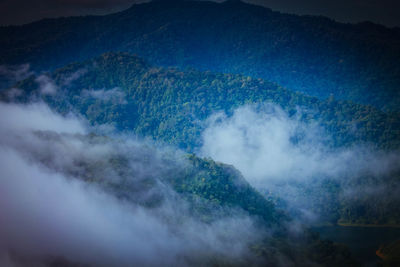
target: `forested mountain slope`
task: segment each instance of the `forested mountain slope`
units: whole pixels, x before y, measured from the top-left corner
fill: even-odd
[[[288,265],[307,266],[311,263],[327,266],[351,266],[355,264],[346,248],[328,241],[324,241],[308,230],[283,210],[276,207],[274,198],[268,198],[257,190],[232,166],[215,162],[211,159],[202,159],[192,154],[187,155],[172,148],[155,147],[152,142],[135,144],[124,139],[123,133],[130,135],[133,130],[142,137],[148,136],[178,145],[190,151],[198,144],[201,122],[215,110],[221,109],[229,112],[236,106],[258,100],[262,102],[273,97],[319,100],[294,93],[270,83],[239,75],[229,75],[191,70],[184,72],[175,69],[153,67],[137,57],[121,53],[108,53],[91,60],[72,64],[51,73],[32,76],[11,88],[1,91],[1,108],[8,105],[23,109],[44,101],[55,110],[67,115],[71,112],[81,114],[94,124],[116,125],[120,140],[94,134],[87,135],[59,133],[49,130],[32,130],[29,125],[44,124],[40,120],[18,122],[18,115],[7,113],[12,122],[4,129],[15,127],[16,131],[5,135],[2,145],[21,154],[33,164],[37,164],[49,172],[66,177],[68,184],[74,184],[76,180],[84,182],[85,188],[99,188],[120,201],[123,207],[129,207],[127,217],[139,209],[154,215],[180,243],[192,238],[189,234],[208,233],[212,240],[212,246],[202,244],[194,237],[196,252],[183,250],[183,265],[243,266]],[[34,260],[47,262],[50,266],[62,264],[69,266],[73,264],[66,259],[46,255],[42,258],[25,258],[23,253],[16,249],[14,257],[24,265]],[[231,248],[232,244],[250,251],[245,254],[219,253],[219,249]],[[237,231],[245,231],[258,238],[249,239],[231,230],[231,225]],[[45,125],[52,126],[51,114],[46,112]],[[17,127],[20,122],[30,131],[24,131]],[[288,110],[296,105],[281,103]],[[215,236],[224,240],[220,248]],[[209,94],[207,86],[215,90],[216,94]],[[229,93],[233,99],[240,96],[238,103],[228,97]],[[259,96],[257,90],[267,91]],[[211,101],[209,106],[203,101]],[[239,94],[238,89],[246,91]],[[172,254],[173,262],[177,260]]]
[[[379,148],[388,149],[398,148],[400,144],[400,119],[397,113],[385,113],[371,106],[360,105],[347,101],[337,101],[331,98],[324,101],[298,93],[289,90],[270,82],[241,75],[212,73],[193,70],[182,71],[177,69],[153,67],[141,59],[124,53],[107,53],[92,60],[71,64],[54,72],[50,76],[30,77],[15,86],[23,90],[25,94],[14,96],[15,100],[26,101],[36,97],[43,97],[58,111],[67,112],[73,109],[84,115],[94,124],[112,124],[120,130],[130,130],[141,136],[149,136],[191,151],[201,144],[200,134],[206,125],[201,122],[217,111],[232,112],[235,108],[247,104],[261,104],[270,102],[279,105],[292,116],[300,116],[300,119],[308,123],[318,122],[333,136],[330,145],[335,146],[350,145],[359,142],[369,143]],[[59,89],[55,95],[41,94],[46,80]],[[2,91],[2,98],[10,97],[9,91]]]
[[[336,98],[372,105],[385,110],[399,110],[400,93],[400,32],[398,28],[391,29],[370,23],[350,24],[338,23],[326,18],[320,17],[288,15],[236,1],[217,3],[202,1],[155,1],[149,3],[134,5],[128,10],[110,15],[52,19],[48,19],[22,26],[0,27],[0,64],[12,64],[31,63],[32,69],[39,70],[60,67],[70,62],[85,59],[110,51],[125,51],[139,55],[153,64],[165,66],[193,67],[197,69],[228,73],[238,73],[275,82],[289,88],[322,98],[327,98],[332,95]]]
[[[350,266],[352,262],[349,252],[345,248],[323,240],[309,232],[292,235],[287,226],[292,221],[281,211],[277,210],[271,200],[267,200],[248,183],[233,167],[185,154],[174,149],[141,140],[134,140],[120,136],[116,139],[92,134],[80,133],[71,128],[71,133],[62,132],[53,126],[58,115],[46,113],[42,120],[54,123],[46,129],[41,122],[34,121],[26,122],[16,121],[1,129],[10,133],[1,139],[2,167],[5,174],[0,180],[2,196],[6,195],[14,205],[12,210],[2,200],[2,234],[2,249],[10,253],[9,260],[2,262],[2,266],[14,266],[7,263],[16,263],[20,266],[129,266],[137,262],[144,262],[151,267],[161,264],[172,266],[248,266],[280,265],[282,259],[296,265],[306,266],[309,262]],[[12,109],[16,112],[21,109],[29,109],[37,115],[42,108],[0,103],[1,110]],[[160,259],[138,253],[137,249],[144,246],[164,256]],[[44,234],[47,242],[56,248],[50,249],[36,244]],[[99,238],[93,251],[89,245],[94,236]],[[20,235],[16,228],[23,232],[24,239],[19,242],[13,240]],[[18,168],[6,169],[15,162],[19,163]],[[71,246],[78,248],[79,252],[71,251]],[[16,183],[23,187],[19,190],[14,187]],[[121,243],[128,248],[121,252]],[[98,229],[95,224],[105,225]],[[56,226],[63,221],[61,229]],[[8,160],[3,156],[8,153]]]
[[[309,227],[327,225],[399,227],[400,220],[400,29],[383,27],[372,23],[342,24],[323,17],[289,15],[234,0],[219,3],[206,1],[158,0],[133,6],[125,11],[108,15],[47,19],[21,26],[0,27],[0,211],[0,265],[81,266],[161,266],[357,266],[346,247],[319,238]],[[378,250],[376,254],[389,264],[397,262],[394,243]]]
[[[110,125],[123,132],[151,138],[179,147],[191,153],[196,152],[203,144],[202,134],[207,126],[207,119],[220,110],[231,115],[235,109],[244,105],[263,106],[267,103],[276,104],[291,116],[311,127],[316,124],[321,126],[331,138],[324,141],[328,147],[335,149],[367,144],[371,147],[379,150],[394,151],[399,148],[400,119],[397,113],[385,113],[371,106],[360,105],[347,101],[338,101],[331,98],[325,101],[286,89],[270,82],[241,75],[204,72],[191,69],[183,71],[173,68],[154,67],[138,57],[123,53],[107,53],[90,60],[71,64],[50,73],[33,76],[0,93],[2,100],[22,103],[41,100],[47,103],[56,111],[66,114],[70,112],[81,114],[94,125]],[[371,177],[367,175],[356,176],[349,170],[338,180],[319,176],[299,182],[292,183],[297,189],[296,197],[303,200],[310,210],[319,214],[323,220],[365,223],[397,223],[400,219],[397,215],[398,200],[395,196],[398,174]],[[391,184],[390,194],[373,198],[364,194],[364,187],[380,188]],[[188,185],[184,189],[206,195],[223,194],[224,188],[204,189],[194,188]],[[344,198],[339,197],[348,189],[353,187],[355,193]],[[274,192],[272,198],[277,196]]]

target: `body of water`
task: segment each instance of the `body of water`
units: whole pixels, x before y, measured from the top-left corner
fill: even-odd
[[[381,261],[375,254],[381,245],[386,245],[397,240],[400,240],[400,228],[390,227],[373,227],[351,226],[325,226],[323,227],[314,227],[313,230],[319,233],[322,239],[327,239],[346,245],[351,251],[355,259],[367,266],[374,266]]]

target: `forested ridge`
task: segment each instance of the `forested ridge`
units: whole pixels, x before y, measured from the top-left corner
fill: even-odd
[[[48,75],[59,91],[56,95],[42,95],[35,75],[15,85],[25,93],[14,97],[13,101],[25,102],[34,99],[42,99],[59,112],[66,114],[73,111],[83,115],[94,125],[109,124],[114,125],[119,131],[132,132],[142,137],[150,137],[155,140],[180,147],[190,153],[196,152],[202,141],[201,134],[206,126],[205,120],[215,112],[223,111],[230,115],[235,108],[245,105],[272,103],[279,105],[290,115],[299,119],[310,126],[314,123],[320,124],[332,138],[325,141],[329,147],[345,147],[360,144],[368,144],[378,149],[390,151],[399,147],[399,117],[397,113],[385,113],[371,106],[366,106],[332,98],[324,101],[282,87],[274,83],[241,75],[203,72],[192,69],[161,68],[150,65],[140,58],[124,53],[106,53],[94,59],[65,66]],[[305,184],[299,183],[300,194],[305,194],[312,203],[308,208],[319,214],[328,222],[342,222],[378,224],[397,224],[400,220],[398,216],[398,202],[395,198],[399,175],[393,174],[386,177],[349,177],[345,183],[336,180],[326,181],[317,176],[314,182]],[[392,192],[385,195],[367,196],[361,191],[349,199],[342,199],[338,196],[344,188],[357,188],[361,186],[377,187],[389,185]],[[186,190],[209,197],[214,196],[218,192],[223,195],[224,187],[215,187],[198,179],[197,189],[190,185],[177,186],[177,190]],[[94,92],[110,95],[106,98],[89,94]],[[2,98],[7,101],[9,91],[3,91]],[[224,200],[216,198],[217,203]]]
[[[272,81],[286,87],[325,99],[332,95],[336,98],[367,104],[386,110],[398,110],[400,78],[400,33],[397,27],[392,29],[371,23],[349,24],[338,23],[323,17],[288,15],[238,1],[227,1],[219,4],[205,1],[155,1],[149,3],[134,5],[128,10],[111,15],[53,19],[48,19],[22,26],[0,27],[0,64],[30,63],[32,68],[36,70],[54,69],[71,62],[90,58],[109,51],[123,51],[139,55],[154,65],[187,67],[224,73],[238,73]]]
[[[0,175],[0,205],[6,216],[1,216],[0,239],[0,264],[15,261],[17,265],[70,266],[125,265],[145,265],[190,266],[359,266],[346,246],[322,239],[314,230],[321,226],[360,226],[399,227],[400,220],[400,30],[366,22],[355,24],[339,23],[325,17],[290,15],[235,0],[221,2],[169,0],[135,4],[123,11],[109,15],[44,19],[27,25],[0,27],[0,146],[0,161],[4,175]],[[383,264],[398,264],[398,241],[376,250]]]
[[[113,123],[118,129],[134,131],[138,135],[149,136],[192,151],[200,142],[200,133],[204,125],[198,123],[218,111],[231,112],[240,105],[272,102],[280,106],[293,116],[300,115],[302,120],[309,122],[319,122],[333,137],[331,145],[338,146],[350,145],[357,142],[365,142],[383,149],[398,148],[400,144],[400,118],[398,112],[386,113],[371,106],[362,105],[347,101],[330,98],[324,101],[285,88],[271,82],[242,75],[203,72],[191,69],[181,70],[174,68],[153,67],[141,59],[124,53],[108,53],[87,62],[71,64],[52,73],[50,77],[61,87],[67,77],[80,72],[84,73],[60,94],[53,97],[48,97],[49,103],[62,112],[68,112],[70,107],[65,103],[70,102],[73,108],[84,114],[94,123]],[[82,97],[82,93],[89,90],[108,90],[119,87],[127,102],[123,104],[115,99],[107,102],[97,98]],[[38,93],[39,85],[33,76],[15,86],[27,92],[19,98],[26,100]]]

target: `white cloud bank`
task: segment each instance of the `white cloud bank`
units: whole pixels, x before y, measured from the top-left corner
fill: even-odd
[[[42,263],[56,257],[72,262],[91,264],[95,266],[185,266],[208,258],[228,256],[236,262],[250,256],[247,243],[260,238],[250,219],[244,216],[219,219],[209,224],[203,223],[191,217],[184,200],[176,196],[158,178],[166,167],[159,161],[157,155],[141,152],[142,145],[131,141],[107,142],[91,142],[86,135],[86,122],[72,116],[66,117],[53,113],[45,104],[16,105],[0,103],[0,201],[0,263],[12,266],[28,265],[33,266],[35,262]],[[162,203],[154,208],[148,208],[126,198],[118,198],[112,192],[95,183],[85,182],[93,179],[132,189],[134,196],[152,197],[153,191],[162,196]],[[116,156],[122,156],[127,159],[130,173],[120,172],[108,163]],[[140,189],[141,182],[152,176],[157,181],[151,190]]]
[[[302,123],[297,117],[290,117],[277,106],[267,105],[260,109],[253,106],[247,106],[239,108],[229,118],[226,114],[220,113],[216,114],[209,119],[208,126],[203,133],[203,145],[201,149],[201,155],[210,157],[218,161],[233,165],[241,171],[251,184],[259,188],[267,186],[280,181],[302,181],[312,178],[338,177],[361,174],[380,175],[390,172],[399,167],[400,159],[398,153],[386,153],[372,150],[362,146],[347,148],[329,148],[324,142],[328,137],[324,131],[316,125]]]

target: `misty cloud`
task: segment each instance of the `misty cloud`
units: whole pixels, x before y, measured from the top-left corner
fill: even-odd
[[[296,116],[290,117],[278,107],[273,105],[266,105],[259,110],[255,107],[249,106],[238,108],[231,117],[221,113],[216,114],[208,120],[208,125],[203,134],[203,146],[201,150],[201,154],[222,162],[233,165],[240,170],[251,183],[257,186],[263,185],[275,180],[302,180],[314,177],[339,177],[349,173],[353,174],[358,173],[378,175],[392,171],[397,168],[400,157],[395,153],[386,153],[372,150],[365,146],[357,146],[349,148],[331,148],[325,144],[329,137],[318,124],[307,124],[300,121]]]
[[[230,117],[223,113],[216,114],[209,118],[206,128],[203,133],[203,145],[200,151],[200,155],[210,157],[217,161],[232,165],[239,170],[250,183],[262,192],[267,192],[284,200],[287,206],[294,216],[300,218],[306,223],[318,221],[323,216],[334,216],[334,211],[323,210],[324,215],[314,207],[330,207],[335,204],[329,202],[331,197],[337,200],[342,199],[355,203],[362,199],[376,203],[384,198],[386,202],[399,201],[395,191],[388,187],[376,189],[386,180],[400,171],[400,154],[395,151],[391,152],[379,151],[362,144],[344,148],[333,148],[329,146],[329,135],[316,123],[304,123],[296,115],[291,117],[279,107],[272,105],[246,106],[238,108]],[[340,191],[333,196],[329,184],[340,186]],[[374,190],[365,187],[363,182],[368,178],[370,186],[375,185]],[[302,115],[299,109],[298,114]]]
[[[12,101],[13,101],[18,97],[22,96],[23,95],[23,91],[21,89],[17,88],[12,88],[8,90],[5,94],[7,98],[8,99]]]
[[[39,87],[39,91],[41,95],[55,95],[58,89],[57,85],[55,84],[49,76],[43,74],[39,76],[34,80],[38,83]]]
[[[88,136],[87,122],[72,115],[66,117],[53,113],[45,104],[37,103],[28,105],[10,104],[0,104],[0,111],[3,115],[0,121],[0,168],[2,172],[0,179],[0,262],[17,265],[26,258],[40,262],[56,257],[72,262],[92,264],[96,266],[125,265],[157,266],[162,265],[184,266],[190,263],[207,264],[206,260],[215,257],[228,258],[237,262],[251,256],[248,245],[262,237],[250,218],[237,212],[235,217],[222,217],[209,223],[203,223],[190,214],[190,204],[172,191],[162,178],[186,164],[178,151],[174,157],[181,160],[172,165],[163,161],[164,150],[152,148],[150,144],[132,140]],[[157,205],[150,208],[144,202],[158,200]],[[154,181],[149,189],[147,181]],[[172,154],[167,148],[164,153]]]
[[[6,88],[11,86],[20,81],[29,77],[29,76],[34,74],[30,69],[30,65],[28,64],[23,64],[19,65],[0,65],[0,89]],[[12,99],[20,95],[21,91],[20,93],[16,88],[14,88],[7,94],[9,94],[8,98]]]
[[[67,76],[63,78],[62,85],[65,86],[70,86],[73,82],[77,80],[83,76],[87,73],[87,69],[80,69]]]
[[[30,65],[28,64],[21,64],[23,65],[10,66],[0,65],[0,76],[13,81],[19,81],[24,79],[28,77],[34,73],[30,70]]]
[[[126,96],[125,92],[120,89],[120,88],[116,87],[108,90],[104,89],[94,90],[82,90],[82,91],[81,95],[84,97],[88,97],[96,99],[104,102],[108,102],[110,101],[114,102],[118,104],[127,104]]]
[[[78,120],[73,114],[66,117],[63,117],[52,112],[47,105],[39,103],[32,103],[27,105],[19,104],[12,104],[0,103],[0,112],[3,116],[0,117],[0,130],[2,137],[6,137],[6,133],[11,133],[15,134],[19,133],[35,131],[53,131],[61,133],[79,133],[83,134],[85,131],[84,121]]]

